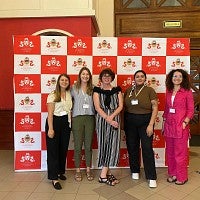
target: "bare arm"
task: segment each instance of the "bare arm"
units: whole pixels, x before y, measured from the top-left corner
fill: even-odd
[[[123,99],[122,94],[120,91],[118,95],[119,101],[119,105],[117,109],[110,115],[108,115],[101,109],[99,99],[99,95],[98,93],[94,93],[93,95],[94,105],[96,110],[101,117],[105,119],[108,123],[117,128],[118,128],[119,124],[115,121],[113,120],[115,116],[117,116],[121,111],[123,107]]]
[[[157,100],[153,100],[151,101],[152,107],[152,113],[151,118],[149,124],[147,128],[147,132],[146,130],[148,136],[150,137],[153,133],[153,126],[155,122],[156,116],[157,118],[158,110],[158,104]]]
[[[53,138],[54,136],[53,121],[53,114],[55,107],[55,103],[49,103],[47,104],[48,118],[48,127],[49,125],[48,136],[49,138]]]

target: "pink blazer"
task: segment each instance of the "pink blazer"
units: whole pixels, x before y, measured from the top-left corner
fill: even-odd
[[[174,99],[173,105],[172,107],[171,99],[172,95],[172,91],[167,91],[166,96],[165,108],[163,116],[166,119],[164,125],[164,135],[167,137],[177,138],[181,138],[183,133],[188,135],[189,137],[189,125],[187,125],[185,130],[182,128],[182,124],[186,117],[190,118],[190,120],[193,116],[194,112],[194,104],[193,95],[191,90],[186,90],[182,88],[177,92],[177,93]],[[170,113],[170,108],[175,109],[175,113]]]

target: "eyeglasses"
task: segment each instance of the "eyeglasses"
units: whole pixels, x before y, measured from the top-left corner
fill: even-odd
[[[183,78],[180,74],[179,76],[176,75],[171,76],[174,78],[178,78],[182,79]]]
[[[111,77],[111,75],[109,74],[105,74],[101,77],[108,78],[106,77]]]

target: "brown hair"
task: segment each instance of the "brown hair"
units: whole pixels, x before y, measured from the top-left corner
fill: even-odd
[[[54,91],[55,97],[54,102],[60,102],[61,100],[61,90],[59,82],[62,76],[63,76],[69,80],[69,84],[67,88],[66,89],[67,92],[70,88],[70,77],[66,74],[62,73],[64,74],[60,74],[57,80],[56,87]]]

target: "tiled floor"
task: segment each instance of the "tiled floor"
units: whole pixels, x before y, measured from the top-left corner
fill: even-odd
[[[99,171],[94,169],[95,176],[95,180],[91,182],[87,181],[85,175],[82,182],[80,183],[75,182],[73,176],[74,172],[69,170],[66,172],[67,176],[67,180],[61,182],[63,189],[59,191],[56,191],[51,184],[51,183],[46,177],[46,172],[19,172],[17,173],[13,171],[13,151],[8,151],[0,150],[0,200],[108,200],[160,200],[196,200],[200,199],[200,147],[190,147],[190,156],[189,179],[188,183],[182,186],[178,186],[174,184],[169,184],[166,180],[166,168],[157,168],[158,178],[158,187],[155,189],[150,189],[148,186],[143,173],[142,174],[140,180],[136,181],[132,180],[129,173],[129,169],[121,169],[113,170],[113,173],[120,179],[120,183],[114,187],[98,183],[98,180],[97,182]]]

